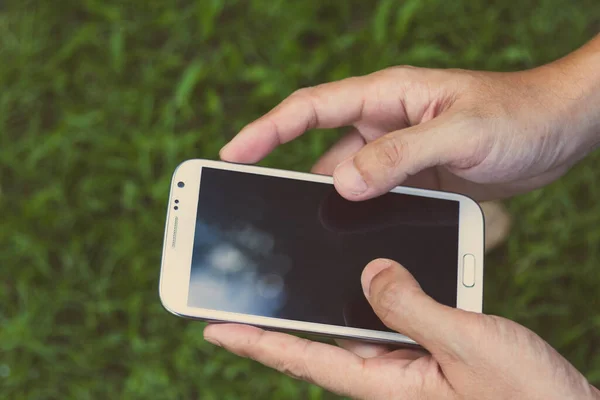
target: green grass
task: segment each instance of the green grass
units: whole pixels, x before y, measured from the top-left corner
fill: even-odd
[[[468,0],[320,1],[128,0],[78,0],[46,1],[6,0],[0,6],[0,396],[9,399],[125,398],[154,399],[321,399],[334,397],[315,387],[292,380],[202,342],[202,324],[174,318],[160,307],[157,290],[163,225],[170,175],[180,160],[197,157],[216,158],[219,147],[243,125],[262,114],[296,88],[373,71],[396,64],[500,70],[515,70],[538,65],[566,54],[593,36],[600,28],[600,3],[596,0]],[[551,187],[509,201],[517,221],[508,244],[489,257],[486,280],[485,311],[510,317],[537,331],[593,381],[600,385],[600,158],[597,153]],[[306,170],[337,134],[318,131],[278,150],[264,163],[286,169]]]

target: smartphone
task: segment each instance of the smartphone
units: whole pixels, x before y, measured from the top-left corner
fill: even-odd
[[[346,200],[336,192],[332,177],[252,166],[197,159],[185,161],[177,167],[172,178],[166,223],[159,289],[162,306],[175,315],[212,322],[233,322],[253,325],[269,329],[375,342],[417,345],[412,339],[388,329],[378,318],[363,295],[360,282],[361,271],[373,259],[384,257],[398,261],[413,274],[425,292],[442,304],[475,312],[482,311],[484,244],[484,224],[481,209],[475,201],[458,194],[403,187],[397,187],[385,195],[370,200],[355,202]]]

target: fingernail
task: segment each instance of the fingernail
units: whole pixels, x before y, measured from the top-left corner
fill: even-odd
[[[229,142],[223,146],[220,150],[219,152],[219,156],[222,160],[223,156],[224,150],[225,152],[228,146],[229,146],[230,142]]]
[[[368,189],[368,185],[357,170],[354,164],[354,159],[351,158],[343,162],[337,166],[334,172],[334,177],[340,186],[354,194],[360,194],[364,192]]]
[[[377,259],[368,264],[365,268],[362,278],[362,284],[363,292],[366,298],[369,298],[370,292],[370,288],[372,280],[383,271],[390,267],[392,264],[391,260],[385,259]]]

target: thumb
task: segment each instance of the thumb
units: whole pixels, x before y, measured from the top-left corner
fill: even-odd
[[[396,262],[385,259],[379,259],[369,263],[362,273],[361,281],[365,295],[375,312],[386,326],[409,337],[425,348],[437,358],[448,359],[455,359],[463,354],[464,344],[470,336],[469,327],[472,323],[473,319],[471,314],[462,310],[446,306],[437,302],[425,293],[409,271]]]
[[[465,169],[475,166],[484,159],[481,131],[473,131],[473,127],[458,113],[444,115],[418,125],[389,133],[375,141],[368,143],[355,154],[338,165],[333,174],[336,188],[341,195],[349,200],[364,200],[383,194],[405,181],[409,177],[427,168],[442,165],[454,168]]]

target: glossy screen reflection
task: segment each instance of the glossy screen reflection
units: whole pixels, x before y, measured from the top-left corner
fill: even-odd
[[[443,304],[456,307],[459,202],[391,193],[365,202],[349,202],[340,197],[332,185],[208,168],[204,167],[202,171],[192,264],[188,305],[194,307],[303,321],[388,331],[377,318],[364,298],[360,284],[361,271],[369,261],[381,257],[394,259],[410,270],[426,292]]]

